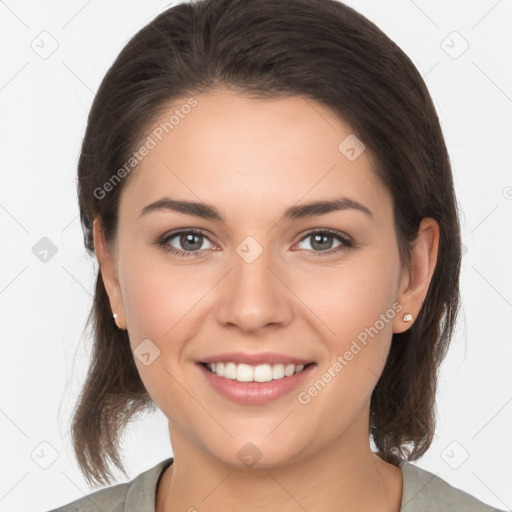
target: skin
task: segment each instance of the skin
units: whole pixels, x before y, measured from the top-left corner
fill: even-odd
[[[256,99],[221,88],[195,96],[199,104],[145,157],[128,181],[121,197],[118,234],[112,251],[107,249],[98,221],[94,226],[94,243],[112,309],[118,314],[118,324],[127,328],[132,350],[148,337],[161,353],[148,367],[135,358],[139,373],[151,397],[167,417],[175,462],[164,474],[157,488],[156,511],[174,512],[194,509],[211,512],[230,510],[330,511],[339,510],[399,511],[402,491],[402,472],[371,451],[369,440],[369,409],[371,393],[383,369],[394,332],[403,332],[413,323],[402,320],[405,312],[416,318],[426,294],[437,258],[439,227],[433,219],[423,219],[408,269],[400,260],[394,225],[391,195],[373,172],[369,149],[351,162],[337,148],[352,131],[327,108],[304,98]],[[276,400],[259,406],[236,404],[212,390],[195,362],[210,355],[237,350],[251,352],[274,351],[301,357],[317,363],[305,385]],[[350,346],[353,340],[397,302],[402,308],[307,405],[298,402],[297,393],[310,387]],[[342,196],[366,205],[372,216],[353,208],[301,219],[278,221],[287,207],[312,201],[333,199]],[[138,217],[145,206],[165,196],[211,204],[223,214],[224,222],[161,209]],[[207,235],[199,240],[200,254],[182,258],[154,245],[158,237],[180,228],[203,229]],[[348,248],[334,237],[327,240],[328,248],[341,247],[339,252],[325,256],[306,232],[318,228],[336,230],[356,243]],[[235,250],[248,235],[264,249],[261,255],[249,264]],[[236,455],[249,441],[259,449],[261,460],[247,468]],[[167,246],[191,251],[177,236],[167,241]],[[154,125],[169,118],[178,101]]]

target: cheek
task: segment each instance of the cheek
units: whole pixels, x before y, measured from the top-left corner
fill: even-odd
[[[149,259],[147,254],[139,255],[135,251],[125,252],[124,260],[120,264],[123,301],[128,325],[130,343],[138,370],[142,380],[151,397],[160,409],[171,418],[173,410],[183,410],[186,406],[187,394],[180,387],[179,382],[184,382],[183,374],[185,362],[189,356],[186,351],[190,341],[200,336],[200,331],[204,322],[205,305],[208,300],[208,294],[219,277],[212,272],[203,271],[195,265],[172,266],[159,258]],[[147,347],[144,351],[150,353],[151,363],[146,366],[137,356],[143,347]]]
[[[323,360],[318,372],[326,377],[321,379],[330,389],[317,403],[327,400],[323,405],[328,406],[328,396],[336,395],[335,401],[339,403],[362,403],[354,399],[357,395],[363,400],[368,398],[382,371],[389,351],[393,329],[393,320],[402,308],[396,301],[400,268],[398,253],[390,249],[347,260],[347,264],[336,269],[330,268],[318,269],[301,281],[299,295],[315,314],[310,317],[315,324],[315,330],[325,333],[323,339],[328,355]],[[327,376],[324,372],[330,372]]]
[[[343,349],[346,343],[377,323],[377,329],[388,336],[392,331],[391,320],[396,313],[392,306],[396,301],[398,289],[399,263],[398,257],[381,258],[378,253],[359,258],[353,258],[337,268],[327,267],[320,267],[311,272],[301,274],[301,279],[297,281],[298,295],[313,312],[317,322],[323,323],[324,331],[333,342],[332,348]],[[386,316],[382,326],[382,315]]]
[[[298,391],[297,398],[299,405],[298,413],[310,418],[311,429],[323,433],[323,437],[319,436],[314,441],[321,444],[322,439],[338,436],[358,416],[360,411],[369,403],[372,392],[383,370],[389,351],[392,334],[392,322],[396,313],[395,292],[394,283],[385,272],[375,271],[359,273],[354,271],[340,274],[325,281],[329,293],[316,293],[315,311],[323,322],[316,321],[317,327],[327,334],[322,339],[327,352],[320,365],[314,379]],[[320,323],[330,328],[320,327]]]
[[[182,402],[183,392],[178,383],[183,381],[180,369],[183,351],[187,341],[192,336],[198,323],[193,314],[194,306],[205,292],[199,288],[199,282],[189,273],[180,269],[172,271],[168,265],[148,260],[147,256],[137,257],[137,253],[133,252],[123,260],[122,285],[122,292],[131,348],[140,377],[155,404],[170,418],[173,411],[186,409],[186,404]],[[144,354],[150,354],[145,359]]]
[[[148,338],[154,339],[157,344],[165,339],[180,339],[177,335],[185,326],[189,326],[194,309],[201,299],[211,287],[210,280],[207,275],[196,267],[184,265],[180,267],[173,267],[161,261],[150,260],[146,257],[138,257],[134,253],[123,262],[122,293],[130,334],[134,342],[140,339]]]

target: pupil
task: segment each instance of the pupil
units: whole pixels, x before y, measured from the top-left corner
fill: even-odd
[[[332,240],[331,240],[331,244],[327,244],[328,248],[325,243],[326,239],[331,239],[332,239],[332,235],[326,234],[315,234],[313,238],[313,242],[312,244],[313,248],[322,249],[330,248],[331,245],[332,247]],[[320,241],[325,242],[322,244],[317,245],[319,246],[314,246]]]
[[[181,236],[181,240],[182,246],[188,249],[192,250],[196,250],[200,248],[202,243],[198,242],[199,238],[200,240],[200,235],[194,234],[192,234],[188,233],[190,234],[185,234]],[[196,246],[192,247],[186,245],[190,242],[194,244],[194,238]]]

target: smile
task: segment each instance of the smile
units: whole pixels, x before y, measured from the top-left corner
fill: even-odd
[[[269,364],[251,365],[242,363],[228,362],[219,362],[215,363],[204,363],[207,369],[218,376],[241,382],[267,382],[282,379],[302,372],[307,365],[299,364]]]
[[[223,362],[217,361],[208,363],[199,363],[195,365],[213,390],[231,401],[247,405],[262,405],[290,394],[298,387],[302,385],[316,366],[316,363],[300,364],[283,363],[250,365],[246,363],[237,363],[229,361]]]

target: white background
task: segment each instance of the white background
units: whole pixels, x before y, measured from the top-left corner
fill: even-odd
[[[0,1],[2,64],[0,71],[1,140],[0,239],[1,380],[0,423],[1,458],[0,511],[44,511],[90,493],[77,467],[70,447],[69,418],[87,368],[89,339],[81,335],[91,303],[96,264],[83,247],[76,195],[76,165],[88,111],[102,77],[129,38],[169,5],[165,1],[77,0],[62,2]],[[512,509],[512,346],[510,333],[512,313],[512,156],[512,1],[351,0],[347,3],[376,23],[409,55],[426,80],[438,110],[452,162],[461,215],[465,250],[462,273],[463,310],[457,334],[441,370],[436,438],[429,451],[417,464],[497,508]],[[172,454],[165,419],[161,412],[133,423],[123,440],[126,466],[130,479]],[[50,238],[58,252],[43,264],[31,250],[42,237]],[[43,59],[35,50],[48,51],[58,43],[57,51]]]

